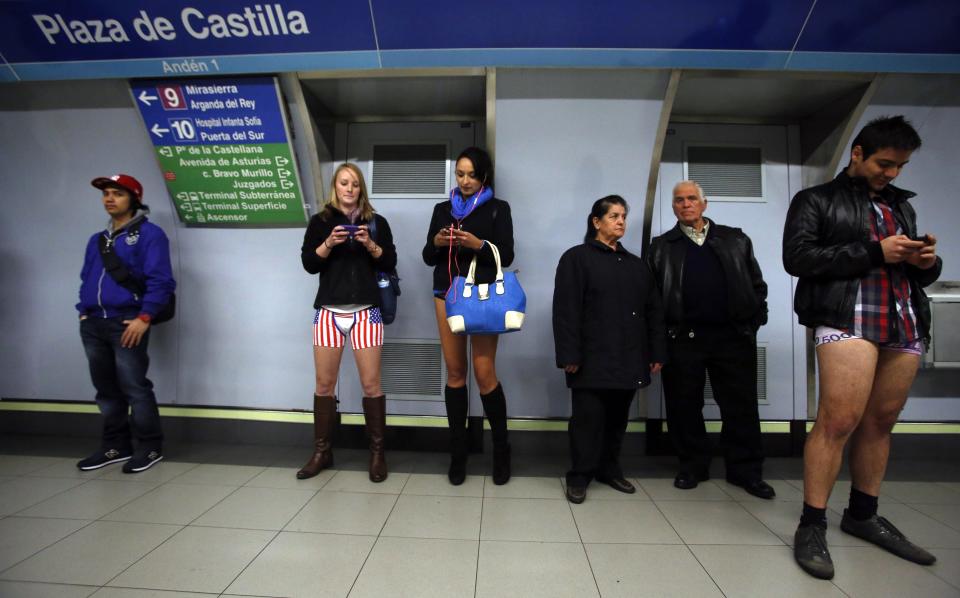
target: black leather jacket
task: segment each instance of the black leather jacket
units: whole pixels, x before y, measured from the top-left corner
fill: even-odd
[[[872,269],[884,265],[883,253],[879,242],[870,241],[871,202],[865,181],[850,177],[842,171],[833,181],[800,191],[793,199],[787,214],[783,239],[783,264],[788,273],[799,278],[794,299],[794,308],[802,325],[813,327],[822,325],[838,328],[849,328],[853,323],[855,305],[861,279]],[[930,311],[929,302],[923,288],[937,280],[942,269],[942,260],[938,257],[935,265],[926,271],[905,263],[901,266],[910,281],[911,297],[923,339],[929,338]],[[905,235],[913,236],[917,234],[915,211],[908,201],[915,194],[888,184],[883,193]]]
[[[751,239],[738,228],[729,227],[711,221],[705,243],[712,249],[722,264],[726,277],[728,296],[728,308],[731,322],[743,334],[755,334],[758,329],[767,322],[767,287],[754,254]],[[684,327],[683,301],[683,267],[686,251],[685,234],[678,223],[674,228],[652,240],[645,257],[658,283],[663,300],[668,336],[674,337],[677,327]]]

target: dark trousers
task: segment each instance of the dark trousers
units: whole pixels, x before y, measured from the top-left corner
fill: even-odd
[[[715,399],[721,411],[722,425],[721,439],[724,450],[727,479],[749,481],[761,478],[763,460],[756,388],[756,341],[753,335],[741,335],[730,327],[719,330],[695,330],[683,329],[668,337],[668,361],[662,371],[669,435],[679,456],[681,470],[694,474],[708,475],[712,448],[707,438],[703,415],[705,379],[708,371]]]
[[[137,441],[137,451],[146,453],[152,450],[161,451],[162,437],[159,413],[152,382],[146,377],[149,361],[148,353],[149,329],[136,347],[122,348],[120,340],[125,327],[121,318],[101,318],[91,317],[80,321],[80,334],[88,360],[92,382],[96,389],[96,401],[103,418],[103,433],[102,446],[105,450],[116,449],[122,452],[131,452],[132,446],[131,434]]]
[[[628,421],[629,409],[636,389],[572,389],[572,412],[568,427],[572,465],[571,470],[566,473],[567,485],[586,487],[593,478],[618,478],[624,476],[619,461],[622,444]]]

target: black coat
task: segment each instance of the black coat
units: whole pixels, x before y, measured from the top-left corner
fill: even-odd
[[[852,327],[857,295],[861,281],[871,270],[884,264],[883,253],[879,242],[870,241],[871,202],[865,182],[841,172],[833,181],[800,191],[793,199],[787,214],[783,239],[783,264],[788,273],[799,278],[794,299],[794,308],[802,325],[813,327],[822,325],[843,329]],[[910,283],[911,299],[923,338],[929,338],[930,314],[929,300],[922,288],[938,280],[942,268],[942,260],[938,257],[935,265],[926,271],[905,263],[901,265]],[[888,184],[882,192],[905,236],[915,236],[917,232],[915,211],[908,201],[914,194]]]
[[[650,363],[664,363],[666,356],[665,337],[662,308],[656,284],[648,268],[640,258],[628,252],[618,242],[616,251],[596,240],[568,249],[561,258],[557,267],[553,301],[553,326],[557,366],[580,365],[578,373],[566,375],[567,387],[574,388],[630,389],[647,386],[650,382]]]
[[[435,247],[433,240],[440,229],[455,223],[450,200],[435,205],[428,231],[426,243],[422,251],[423,261],[430,266],[434,266],[433,290],[443,292],[447,290],[451,283],[449,276],[456,277],[458,273],[465,277],[474,256],[478,256],[477,262],[476,279],[478,283],[492,283],[496,276],[496,267],[492,251],[486,243],[478,252],[462,246],[453,246],[453,253],[456,263],[450,265],[450,272],[448,276],[448,262],[449,247]],[[475,210],[461,222],[461,229],[470,232],[480,239],[495,244],[500,254],[502,267],[508,267],[514,260],[514,244],[512,220],[509,203],[493,197]]]
[[[728,295],[727,300],[730,321],[742,334],[754,334],[767,320],[767,287],[754,254],[751,241],[739,228],[727,227],[711,221],[705,244],[711,248],[723,267]],[[674,228],[653,239],[645,255],[645,259],[657,281],[665,308],[665,319],[668,327],[684,326],[683,301],[683,268],[687,247],[686,238],[678,223]]]
[[[376,214],[376,234],[372,240],[383,249],[381,255],[375,260],[362,244],[351,239],[333,247],[327,258],[321,258],[315,252],[336,226],[350,224],[349,219],[337,210],[325,211],[311,218],[305,233],[301,251],[301,258],[304,269],[311,274],[320,274],[319,286],[314,305],[315,310],[324,305],[350,305],[355,304],[381,306],[380,292],[376,280],[376,271],[390,272],[397,266],[397,256],[390,227],[386,219]]]

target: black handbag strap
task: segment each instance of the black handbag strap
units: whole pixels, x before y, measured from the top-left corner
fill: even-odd
[[[104,267],[107,272],[116,283],[137,295],[143,295],[145,288],[144,283],[133,276],[117,255],[114,249],[115,235],[100,235],[98,242],[98,247]],[[136,222],[127,230],[127,234],[138,235],[140,222]]]

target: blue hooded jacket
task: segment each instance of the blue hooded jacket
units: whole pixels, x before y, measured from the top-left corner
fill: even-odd
[[[76,307],[80,315],[105,318],[118,317],[132,318],[143,312],[154,317],[169,301],[176,287],[171,265],[168,238],[161,228],[147,221],[146,216],[138,216],[118,231],[105,230],[96,233],[88,240],[81,276],[82,282]],[[99,249],[99,239],[102,235],[113,240],[116,254],[132,276],[145,283],[145,291],[142,297],[117,284],[104,268]],[[139,234],[135,235],[128,233],[135,223],[139,223]]]

